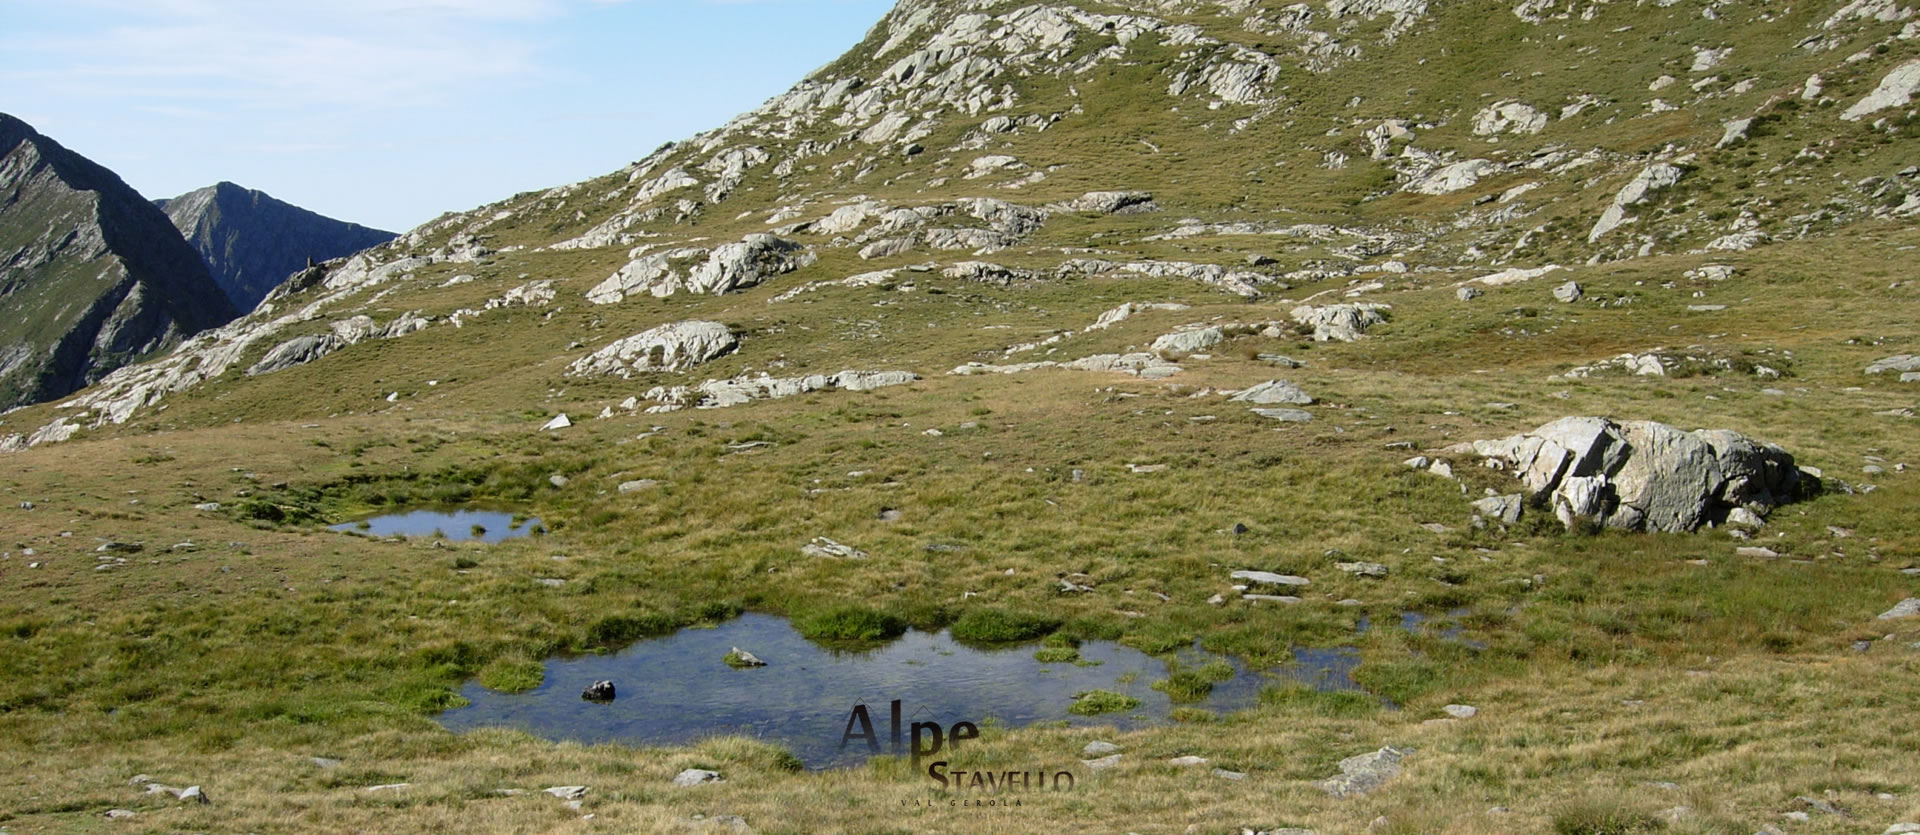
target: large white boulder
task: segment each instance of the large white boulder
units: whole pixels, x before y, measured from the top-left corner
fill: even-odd
[[[1510,438],[1469,442],[1448,448],[1449,453],[1478,455],[1489,467],[1513,473],[1533,496],[1545,498],[1559,519],[1571,529],[1583,519],[1622,529],[1680,532],[1725,523],[1737,508],[1760,517],[1811,487],[1787,451],[1726,429],[1687,431],[1652,421],[1616,422],[1602,417],[1567,417]],[[1475,506],[1481,512],[1514,521],[1521,511],[1518,501],[1502,501],[1498,508]]]

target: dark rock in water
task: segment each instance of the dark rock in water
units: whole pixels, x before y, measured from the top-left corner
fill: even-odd
[[[597,702],[609,702],[615,699],[616,692],[614,684],[610,681],[602,680],[591,684],[583,691],[581,696],[583,700]]]

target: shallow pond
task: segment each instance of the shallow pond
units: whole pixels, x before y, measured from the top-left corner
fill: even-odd
[[[440,713],[439,722],[456,732],[484,727],[518,728],[550,739],[641,744],[685,744],[713,735],[746,735],[781,745],[813,768],[855,764],[869,755],[863,740],[839,747],[855,704],[866,704],[884,750],[889,734],[890,702],[901,699],[903,735],[915,721],[939,722],[943,728],[990,719],[1009,727],[1062,720],[1074,726],[1109,725],[1123,729],[1167,722],[1172,702],[1149,685],[1168,676],[1167,665],[1154,657],[1108,641],[1085,642],[1079,649],[1084,665],[1036,661],[1037,643],[985,650],[957,643],[947,634],[911,630],[895,642],[866,652],[836,652],[807,641],[782,617],[750,613],[712,628],[688,628],[668,637],[641,641],[617,653],[552,659],[541,688],[521,694],[501,694],[470,681],[461,692],[472,704]],[[1222,712],[1254,706],[1263,685],[1293,681],[1324,689],[1357,689],[1349,675],[1359,656],[1350,649],[1297,651],[1295,664],[1265,672],[1251,672],[1235,660],[1233,679],[1215,684],[1208,698],[1191,706]],[[1081,717],[1067,712],[1076,692],[1108,689],[1140,699],[1140,707],[1120,713]],[[581,691],[597,679],[615,682],[618,698],[608,704],[583,701]],[[732,669],[722,659],[736,645],[768,662],[765,668]],[[1189,649],[1179,654],[1184,665],[1197,665],[1220,657]]]
[[[455,542],[478,540],[489,544],[530,535],[541,523],[538,518],[517,517],[512,512],[468,509],[454,510],[417,510],[329,526],[330,530],[360,533],[377,537],[404,536],[440,536]]]

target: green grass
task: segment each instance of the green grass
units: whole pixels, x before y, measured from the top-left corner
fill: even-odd
[[[1078,715],[1089,716],[1129,711],[1139,707],[1141,703],[1139,699],[1116,692],[1104,690],[1095,690],[1076,694],[1073,702],[1069,707],[1069,712]]]
[[[502,658],[491,662],[481,669],[479,678],[482,685],[490,689],[506,693],[518,693],[530,691],[539,687],[544,680],[544,665],[538,661],[506,659]]]
[[[1034,652],[1034,659],[1044,663],[1070,663],[1080,661],[1080,655],[1077,649],[1069,647],[1044,647]]]
[[[1260,703],[1289,715],[1308,715],[1338,718],[1361,718],[1378,712],[1382,706],[1377,699],[1366,694],[1339,690],[1322,690],[1299,684],[1276,684],[1263,688],[1260,693]]]
[[[1201,701],[1209,695],[1214,684],[1232,679],[1236,673],[1230,663],[1216,660],[1193,669],[1183,669],[1175,665],[1168,678],[1152,683],[1152,688],[1166,693],[1175,703]]]
[[[965,612],[951,625],[951,634],[956,640],[967,643],[990,644],[1026,641],[1042,637],[1059,628],[1061,623],[1059,619],[1029,612],[987,608],[974,608]]]
[[[844,605],[802,616],[794,623],[797,629],[806,639],[825,644],[873,644],[887,641],[902,635],[907,629],[907,623],[898,617],[873,609],[851,605]]]
[[[1099,188],[1146,187],[1165,210],[1104,218],[1060,213],[1027,242],[982,257],[1049,277],[1004,289],[907,271],[888,288],[831,288],[773,304],[800,283],[975,255],[926,249],[872,262],[805,231],[820,263],[745,292],[585,305],[580,294],[626,262],[628,247],[546,250],[625,208],[626,174],[609,174],[566,196],[525,193],[423,235],[423,254],[475,221],[495,253],[476,263],[431,263],[380,287],[374,318],[475,308],[531,275],[556,279],[561,301],[354,346],[307,366],[251,379],[236,370],[74,442],[7,457],[0,575],[0,757],[35,765],[0,778],[0,823],[19,831],[90,828],[103,809],[142,803],[118,788],[136,772],[208,783],[212,808],[138,807],[149,828],[185,831],[439,827],[546,830],[570,810],[504,802],[497,789],[593,784],[584,812],[617,829],[666,830],[724,809],[764,832],[965,828],[957,819],[899,812],[925,795],[925,777],[885,758],[857,770],[795,774],[792,755],[739,737],[664,748],[554,743],[506,730],[450,735],[430,720],[473,678],[497,690],[539,687],[540,662],[560,653],[605,652],[749,610],[788,616],[809,639],[856,651],[917,628],[987,645],[1036,640],[1042,663],[1072,664],[1079,641],[1113,640],[1162,657],[1199,645],[1257,671],[1291,663],[1297,648],[1352,647],[1360,693],[1274,683],[1242,714],[1175,707],[1172,722],[1125,732],[1126,765],[994,826],[1009,829],[1222,830],[1286,817],[1325,832],[1359,831],[1380,815],[1398,832],[1647,831],[1656,805],[1603,789],[1674,780],[1702,818],[1675,831],[1754,831],[1792,797],[1833,789],[1873,832],[1909,811],[1874,794],[1908,796],[1914,626],[1871,619],[1913,590],[1905,556],[1920,551],[1920,486],[1900,470],[1866,479],[1861,464],[1920,461],[1912,426],[1913,388],[1859,371],[1879,356],[1920,352],[1908,255],[1920,232],[1860,208],[1914,135],[1902,116],[1877,129],[1835,117],[1911,51],[1893,22],[1844,27],[1833,50],[1796,48],[1828,10],[1717,8],[1602,5],[1595,19],[1521,23],[1508,7],[1443,9],[1387,45],[1381,19],[1349,14],[1338,37],[1365,57],[1303,73],[1293,43],[1192,5],[1168,18],[1282,57],[1286,105],[1234,132],[1256,109],[1163,94],[1197,47],[1141,37],[1129,57],[1069,79],[1007,72],[1020,100],[1008,115],[1064,113],[1049,129],[994,136],[977,153],[1012,153],[1049,176],[1021,190],[955,176],[972,152],[950,152],[981,119],[944,110],[919,159],[847,142],[780,177],[761,166],[721,205],[635,226],[649,244],[709,246],[763,230],[777,196],[808,196],[807,220],[856,195],[914,207],[985,194],[1033,206]],[[1516,481],[1452,455],[1458,483],[1407,470],[1399,461],[1580,413],[1743,430],[1872,492],[1834,493],[1782,508],[1756,536],[1784,559],[1737,559],[1729,535],[1570,535],[1538,507],[1511,529],[1471,527],[1465,500]],[[923,380],[894,390],[822,392],[731,409],[589,418],[648,388],[756,373],[829,374],[845,368],[915,370]],[[1562,175],[1517,168],[1453,196],[1400,195],[1386,166],[1365,159],[1362,133],[1385,117],[1416,119],[1419,149],[1506,162],[1598,147],[1605,158]],[[582,351],[670,320],[716,318],[745,334],[742,350],[685,375],[580,380],[564,370]],[[333,535],[319,525],[397,509],[477,500],[543,519],[548,535],[490,546]],[[1053,276],[1061,261],[1089,257],[1240,265],[1255,251],[1278,259],[1264,274],[1401,259],[1412,271],[1300,278],[1249,301],[1182,278]],[[1062,360],[1139,348],[1193,321],[1226,325],[1233,337],[1168,380],[1061,370],[963,378],[943,373],[966,361]],[[1256,332],[1314,293],[1318,304],[1377,277],[1394,316],[1361,343],[1321,344]],[[976,768],[1074,768],[1084,730],[989,726],[952,759]],[[1642,163],[1670,146],[1698,167],[1598,246],[1584,243],[1595,215]],[[1419,749],[1404,775],[1360,806],[1314,789],[1343,758],[1393,743]],[[1470,137],[1471,113],[1504,97],[1552,110],[1582,92],[1604,103],[1535,136]],[[1282,375],[1315,395],[1312,424],[1276,426],[1217,396]],[[1693,44],[1735,46],[1722,77],[1757,79],[1754,91],[1681,97]],[[1750,144],[1712,151],[1723,121],[1786,100],[1816,71],[1839,104],[1774,107]],[[1554,377],[1621,352],[1702,357],[1664,377]],[[1239,601],[1227,573],[1246,567],[1312,578],[1292,606]],[[1554,262],[1567,271],[1461,303],[1452,284],[1484,271]],[[1190,752],[1267,773],[1236,785],[1131,764]],[[1332,234],[1162,237],[1187,219],[1311,225]],[[1022,354],[1003,354],[1139,300],[1186,303]],[[1694,252],[1751,209],[1776,240],[1747,252]],[[147,544],[138,560],[98,573],[89,548],[105,538]],[[700,797],[659,787],[694,764],[729,772]],[[1683,111],[1647,116],[1648,81],[1677,75]],[[859,546],[867,560],[818,560],[798,550],[817,535]],[[834,141],[845,126],[799,125],[794,137],[755,140],[778,156],[799,140]],[[1173,666],[1158,689],[1202,699],[1213,680]],[[372,297],[364,292],[275,337],[318,331]],[[5,416],[0,436],[42,425],[56,410],[41,405]],[[1420,724],[1455,700],[1487,711],[1472,721]],[[1578,279],[1597,303],[1552,303],[1548,286]],[[1356,579],[1333,567],[1344,560],[1386,563],[1388,578]],[[895,54],[835,65],[873,83]],[[1683,278],[1707,262],[1740,268],[1723,283]],[[1536,180],[1542,187],[1508,204],[1473,201]],[[346,758],[340,771],[314,772],[309,753]],[[1284,372],[1255,359],[1263,352],[1307,361]],[[1405,610],[1435,619],[1412,633],[1396,627]],[[665,161],[701,170],[693,142]],[[1318,167],[1328,149],[1354,157],[1345,170]],[[1124,712],[1130,697],[1111,692],[1087,701]],[[1752,363],[1791,371],[1779,381],[1751,377]],[[644,477],[657,489],[619,495],[616,485]],[[1092,591],[1062,593],[1066,575],[1084,575]],[[574,429],[535,430],[563,410]],[[1080,37],[1074,56],[1113,41]],[[401,781],[413,794],[364,793]]]

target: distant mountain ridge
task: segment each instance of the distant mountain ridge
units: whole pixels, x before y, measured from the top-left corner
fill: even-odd
[[[225,181],[171,198],[154,201],[205,261],[210,274],[235,308],[250,312],[268,293],[291,274],[310,265],[383,244],[398,236],[394,233],[330,218],[275,198],[263,192]]]
[[[57,398],[94,383],[116,368],[169,348],[190,335],[231,321],[238,313],[216,284],[202,261],[173,228],[165,214],[109,170],[69,150],[13,116],[0,113],[0,409]]]

